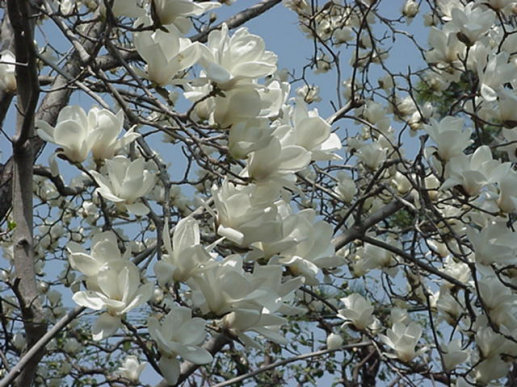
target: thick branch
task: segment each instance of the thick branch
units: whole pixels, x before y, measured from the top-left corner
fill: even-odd
[[[46,322],[39,296],[36,280],[34,260],[32,187],[34,154],[32,145],[29,139],[33,137],[35,109],[38,101],[39,89],[35,50],[33,36],[33,28],[34,24],[29,1],[8,0],[8,13],[14,33],[14,45],[16,61],[17,101],[17,113],[16,133],[12,141],[13,149],[13,174],[12,195],[13,216],[16,225],[13,238],[14,246],[13,253],[16,276],[17,296],[20,307],[29,350],[46,333]],[[21,371],[15,381],[15,386],[31,386],[39,361],[43,355],[43,349],[37,350]]]
[[[393,201],[386,205],[359,223],[346,230],[340,235],[333,240],[333,244],[336,250],[338,250],[342,248],[352,241],[361,237],[368,229],[397,212],[404,207],[403,201]]]

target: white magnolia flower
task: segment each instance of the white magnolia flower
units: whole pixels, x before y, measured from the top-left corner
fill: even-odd
[[[411,19],[415,17],[418,12],[419,8],[418,3],[414,0],[406,0],[402,9],[402,13],[406,18]]]
[[[212,194],[217,213],[217,233],[242,246],[247,246],[256,241],[266,242],[277,241],[282,231],[282,226],[278,214],[278,210],[273,201],[278,191],[275,187],[265,186],[257,186],[253,184],[242,186],[238,186],[225,180],[220,187],[213,186],[212,190]]]
[[[168,33],[158,29],[154,31],[144,31],[136,32],[134,38],[135,48],[147,64],[145,77],[159,85],[164,86],[172,82],[173,78],[181,71],[190,67],[196,63],[200,57],[203,47],[199,42],[192,43],[188,38],[183,38],[178,30],[173,26],[168,26]],[[144,25],[149,24],[149,20],[143,19],[136,22]]]
[[[484,308],[490,317],[491,322],[496,326],[499,327],[503,325],[510,330],[517,328],[517,320],[515,316],[517,302],[517,298],[511,290],[507,286],[503,285],[497,277],[493,276],[488,276],[478,281],[479,291]]]
[[[415,348],[422,334],[423,330],[422,326],[415,322],[411,322],[407,326],[402,323],[394,323],[391,329],[387,329],[387,336],[383,335],[379,335],[382,341],[395,352],[394,356],[404,362],[409,362],[422,353],[423,353],[423,349],[416,351]],[[386,355],[393,356],[392,354],[388,354]]]
[[[125,358],[121,367],[116,370],[116,374],[131,381],[131,382],[138,383],[141,375],[147,364],[147,362],[140,363],[137,357],[133,355],[129,355]]]
[[[99,269],[96,280],[97,288],[91,290],[79,291],[73,295],[73,299],[78,305],[97,310],[107,310],[98,317],[92,328],[93,340],[100,340],[110,336],[116,332],[122,325],[121,320],[125,313],[145,303],[151,298],[153,290],[153,284],[149,283],[142,285],[140,283],[140,274],[138,268],[131,262],[127,260],[115,259],[107,262]]]
[[[295,173],[300,171],[309,165],[311,158],[311,153],[307,151],[304,147],[297,145],[284,145],[274,136],[268,145],[251,153],[248,158],[248,164],[242,174],[251,178],[259,184],[263,184],[292,185],[296,180]]]
[[[503,173],[499,173],[496,177],[496,181],[498,185],[499,191],[499,197],[497,200],[497,204],[500,209],[506,213],[510,213],[514,212],[517,208],[517,172],[510,168],[500,168]],[[507,165],[509,163],[504,163]]]
[[[338,317],[345,320],[345,324],[352,324],[357,330],[364,330],[372,324],[374,323],[375,319],[373,315],[374,308],[371,303],[358,293],[354,293],[340,300],[345,304],[345,308],[338,311]]]
[[[180,364],[176,356],[181,356],[182,358],[195,364],[205,364],[212,361],[212,355],[205,349],[199,346],[205,339],[205,320],[197,317],[192,318],[192,312],[190,308],[179,306],[173,306],[170,311],[164,318],[161,323],[154,317],[150,317],[148,321],[148,327],[150,335],[156,343],[161,354],[159,365],[160,370],[167,381],[172,385],[176,384],[180,371]]]
[[[351,176],[344,172],[340,171],[337,175],[337,179],[338,183],[334,189],[334,192],[343,200],[347,203],[353,202],[352,201],[357,192],[357,188],[354,181]]]
[[[478,7],[476,3],[469,3],[463,7],[456,7],[451,9],[451,21],[447,24],[460,33],[461,40],[468,45],[472,45],[484,34],[490,29],[494,21],[496,14],[490,9]]]
[[[252,273],[244,272],[243,267],[243,258],[237,255],[230,255],[221,263],[213,261],[211,265],[207,265],[204,270],[193,277],[189,283],[195,293],[193,297],[196,306],[200,307],[203,313],[210,311],[220,316],[239,309],[254,310],[261,312],[273,313],[280,310],[292,310],[284,303],[284,299],[300,286],[303,282],[301,278],[292,279],[282,283],[282,265],[269,265],[265,266],[255,265]]]
[[[231,127],[229,135],[228,144],[229,151],[232,156],[237,159],[245,158],[250,153],[266,146],[271,141],[273,129],[270,126],[267,119],[263,118],[257,118],[253,119],[246,119],[245,121],[241,121]]]
[[[53,129],[46,121],[37,121],[38,128],[37,133],[43,140],[54,143],[63,149],[63,153],[71,162],[81,162],[86,159],[96,140],[94,136],[91,136],[88,118],[84,110],[78,106],[67,106],[60,111],[58,117],[56,125]]]
[[[107,176],[103,175],[96,171],[89,171],[99,186],[97,192],[104,198],[124,206],[129,211],[137,215],[145,215],[149,210],[146,206],[141,203],[134,203],[139,199],[147,194],[153,189],[156,179],[155,174],[149,170],[145,168],[145,160],[142,158],[138,158],[132,161],[124,156],[117,156],[112,159],[106,161]]]
[[[371,170],[375,170],[380,167],[387,157],[387,153],[388,149],[381,144],[381,142],[377,141],[376,142],[365,144],[360,147],[357,151],[356,154],[360,161]]]
[[[437,150],[438,154],[442,160],[448,160],[455,156],[463,154],[463,150],[473,142],[470,138],[472,131],[471,129],[465,129],[463,119],[450,116],[447,116],[439,122],[432,118],[430,119],[431,125],[424,126],[424,128],[428,133],[433,141],[437,144]]]
[[[189,278],[207,262],[212,258],[200,243],[199,225],[194,218],[188,217],[178,222],[175,228],[171,246],[168,224],[164,227],[163,234],[164,245],[168,254],[163,255],[161,260],[154,265],[154,271],[160,284],[164,284],[170,280],[179,281],[185,281]]]
[[[319,115],[317,110],[308,111],[306,103],[302,99],[298,98],[294,108],[291,112],[291,117],[292,125],[281,125],[274,131],[274,135],[279,139],[282,145],[293,145],[300,146],[310,153],[312,160],[321,160],[340,159],[334,152],[341,149],[341,143],[339,138],[335,133],[331,133],[331,126],[324,120]]]
[[[513,128],[517,127],[517,109],[514,107],[517,106],[517,95],[515,91],[504,88],[499,90],[498,95],[499,119],[503,125],[507,128]]]
[[[476,325],[474,328],[476,333],[475,340],[479,350],[479,354],[483,361],[477,365],[474,371],[476,379],[479,383],[486,384],[492,380],[500,378],[506,375],[509,369],[510,365],[501,358],[501,354],[508,353],[513,345],[511,342],[509,343],[505,337],[495,332],[488,326],[488,322],[486,316],[482,316],[476,320]]]
[[[216,2],[195,2],[191,0],[153,0],[152,3],[153,9],[161,24],[165,25],[172,24],[185,35],[192,28],[192,23],[188,17],[191,16],[199,16],[211,9],[217,8],[221,6],[221,4]]]
[[[273,81],[264,86],[253,82],[245,83],[239,83],[230,89],[221,94],[207,98],[208,94],[212,91],[212,86],[208,84],[197,86],[186,85],[185,97],[196,104],[194,108],[194,112],[200,120],[206,120],[210,123],[219,125],[222,128],[228,128],[240,123],[240,122],[274,117],[278,115],[288,93],[288,88],[284,84],[277,81]],[[200,76],[203,77],[206,73],[202,71]]]
[[[123,125],[123,112],[120,110],[116,115],[106,109],[102,109],[94,107],[86,114],[84,110],[78,106],[67,106],[61,110],[58,116],[57,124],[54,128],[44,121],[37,121],[38,128],[37,133],[43,140],[54,143],[62,148],[62,152],[70,161],[77,162],[83,162],[86,158],[91,150],[96,160],[102,160],[112,157],[127,145],[138,138],[139,134],[130,131],[125,134],[121,139],[117,139]]]
[[[93,107],[88,114],[88,118],[90,135],[96,139],[92,146],[92,155],[95,160],[105,160],[113,157],[124,147],[140,137],[140,134],[136,133],[131,130],[125,133],[121,139],[117,139],[123,127],[124,119],[124,113],[120,109],[116,115],[106,109],[101,109],[97,107]]]
[[[494,222],[486,225],[478,232],[473,229],[468,229],[467,234],[468,238],[472,243],[475,255],[475,261],[480,264],[487,266],[494,264],[502,264],[506,265],[517,264],[517,242],[516,233],[511,231],[504,222]]]
[[[95,281],[98,274],[102,266],[108,262],[114,260],[126,260],[128,257],[129,249],[123,257],[118,247],[116,235],[111,231],[102,232],[94,234],[91,240],[91,249],[89,254],[81,245],[72,241],[67,244],[67,249],[69,253],[69,261],[72,268],[81,272],[88,277]]]
[[[447,163],[445,173],[446,179],[441,188],[446,189],[457,186],[462,186],[464,190],[468,195],[473,196],[477,195],[483,187],[492,182],[494,177],[500,174],[494,172],[502,165],[498,160],[494,160],[489,146],[480,146],[472,155],[461,155],[450,158]]]
[[[462,363],[468,359],[469,355],[469,351],[462,349],[461,340],[457,339],[452,341],[446,346],[441,346],[444,364],[447,371],[452,371],[458,365]]]
[[[246,28],[239,28],[232,36],[228,36],[228,27],[224,23],[220,30],[214,30],[209,34],[207,44],[208,52],[203,52],[203,56],[200,60],[200,64],[205,68],[207,78],[216,83],[221,88],[225,90],[231,88],[237,83],[243,81],[249,82],[256,79],[272,74],[276,71],[276,66],[277,58],[275,54],[265,50],[265,44],[262,38],[256,35],[250,34]]]
[[[499,95],[502,91],[504,85],[516,79],[517,75],[517,68],[514,63],[510,60],[510,56],[508,52],[502,52],[495,54],[486,49],[484,50],[479,50],[479,54],[475,64],[475,71],[477,72],[479,79],[479,91],[484,100],[489,102],[496,101]]]
[[[17,88],[16,83],[15,71],[16,67],[14,63],[16,62],[15,56],[10,50],[5,50],[0,53],[0,89],[1,89],[8,93],[15,93]]]
[[[327,268],[336,267],[343,264],[343,258],[336,256],[332,243],[333,231],[332,226],[324,221],[315,222],[316,215],[314,210],[310,209],[306,209],[283,219],[283,234],[284,238],[280,240],[279,245],[275,250],[274,245],[269,248],[271,256],[275,251],[279,256],[270,262],[276,262],[289,267],[290,272],[295,275],[303,277],[307,285],[316,285],[318,282],[316,276],[321,273],[321,268]],[[286,246],[282,249],[281,244]]]
[[[459,58],[463,57],[466,49],[465,45],[459,41],[457,35],[454,31],[444,30],[434,27],[432,27],[429,33],[429,43],[431,50],[425,53],[426,60],[432,64],[436,64],[440,68],[446,69],[453,72],[454,70],[460,62]]]

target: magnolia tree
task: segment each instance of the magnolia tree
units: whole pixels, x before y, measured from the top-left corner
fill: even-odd
[[[514,229],[517,206],[517,5],[510,0],[358,1],[264,0],[225,19],[217,12],[243,3],[183,0],[3,0],[0,63],[0,114],[4,144],[0,172],[0,268],[0,385],[224,385],[249,382],[262,385],[309,384],[378,385],[517,385],[517,234]],[[287,7],[300,21],[289,34],[304,39],[313,53],[295,69],[279,69],[278,57],[245,23],[260,18],[263,24],[278,7]],[[394,68],[389,52],[409,52],[420,65]]]

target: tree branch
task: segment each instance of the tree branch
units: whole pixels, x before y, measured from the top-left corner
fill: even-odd
[[[86,309],[83,307],[77,307],[65,315],[42,337],[30,348],[20,360],[0,382],[0,387],[7,387],[22,371],[40,351],[42,351],[49,341],[55,337],[59,331],[65,327],[77,317],[81,313]]]
[[[232,379],[228,380],[224,382],[213,385],[213,387],[222,387],[231,385],[252,377],[275,368],[283,366],[290,363],[310,358],[322,356],[332,352],[343,350],[355,349],[357,348],[370,346],[372,342],[368,341],[354,344],[345,345],[336,349],[328,349],[317,351],[312,352],[285,359],[279,361],[260,368],[247,374],[241,375]]]

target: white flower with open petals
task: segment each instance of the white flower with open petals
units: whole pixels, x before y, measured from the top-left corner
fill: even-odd
[[[139,54],[147,63],[145,77],[161,86],[169,84],[173,79],[175,75],[193,65],[194,65],[199,58],[203,47],[200,43],[193,43],[188,39],[182,37],[180,32],[172,25],[167,27],[168,33],[161,30],[136,32],[134,38],[135,47]],[[141,19],[136,24],[149,24],[150,21],[146,19]]]
[[[122,129],[124,120],[122,109],[115,115],[110,110],[93,107],[87,114],[80,106],[67,106],[60,111],[56,126],[52,127],[45,121],[37,121],[37,133],[43,140],[56,144],[62,148],[62,152],[71,162],[83,162],[88,156],[89,152],[93,151],[93,157],[97,160],[103,160],[112,157],[127,145],[137,139],[140,135],[129,130],[121,139],[117,138]]]
[[[72,268],[81,272],[88,277],[91,277],[95,281],[101,267],[109,261],[127,259],[130,252],[128,248],[126,256],[122,256],[117,244],[117,236],[112,231],[108,231],[94,234],[91,240],[91,249],[89,254],[81,245],[72,241],[67,244],[67,249],[69,253],[69,261]]]
[[[44,121],[37,121],[37,134],[44,140],[55,144],[61,147],[64,155],[72,162],[83,162],[87,157],[96,139],[90,134],[88,118],[84,110],[78,106],[67,106],[60,111],[58,117],[56,126],[54,128]]]
[[[437,150],[438,154],[442,160],[448,160],[455,156],[462,155],[465,148],[469,146],[472,142],[470,138],[472,131],[470,128],[464,128],[464,122],[462,118],[447,116],[438,122],[434,119],[430,118],[431,125],[426,125],[424,128],[437,145]]]
[[[73,295],[73,299],[78,305],[97,310],[107,310],[98,317],[92,328],[93,340],[100,340],[112,335],[122,326],[121,319],[125,313],[147,302],[151,297],[153,289],[153,284],[149,283],[142,285],[140,283],[140,274],[138,268],[130,261],[117,259],[108,262],[101,267],[97,275],[97,283],[98,289],[92,290],[78,291]]]
[[[373,315],[374,308],[371,303],[358,293],[354,293],[340,300],[345,304],[345,308],[338,311],[338,317],[345,320],[345,324],[350,324],[359,330],[365,330],[369,326],[374,323],[375,319]]]
[[[116,370],[116,374],[129,380],[135,383],[139,383],[140,376],[147,364],[147,362],[140,363],[137,357],[133,355],[130,355],[125,358],[123,363],[121,367]]]
[[[319,115],[317,110],[308,111],[306,103],[300,98],[297,98],[295,106],[291,113],[291,117],[292,125],[282,125],[275,130],[274,135],[278,137],[282,145],[294,145],[304,147],[310,154],[312,160],[321,160],[340,159],[334,152],[341,149],[341,143],[339,138],[335,133],[331,133],[331,126],[324,120]]]
[[[253,179],[259,184],[269,184],[273,183],[279,185],[292,185],[296,180],[295,173],[300,171],[309,165],[311,158],[311,153],[301,146],[297,145],[284,145],[274,136],[268,145],[251,153],[248,158],[248,165],[244,173]]]
[[[107,176],[103,175],[96,171],[90,171],[90,172],[99,186],[97,192],[104,198],[124,206],[129,211],[137,215],[143,215],[149,212],[148,208],[141,203],[136,203],[136,201],[150,192],[154,186],[156,179],[155,174],[149,170],[145,168],[145,161],[142,157],[132,161],[124,156],[117,156],[110,160],[106,160]]]
[[[208,79],[218,84],[221,89],[228,89],[234,86],[237,82],[244,81],[248,82],[271,74],[276,71],[277,56],[273,53],[265,50],[265,44],[263,39],[256,35],[250,34],[246,28],[239,28],[232,36],[228,36],[228,27],[224,23],[220,30],[215,30],[210,33],[207,42],[208,52],[204,52],[203,56],[200,60],[200,63],[205,69]]]
[[[212,9],[220,7],[222,4],[215,2],[195,2],[191,0],[152,0],[152,4],[154,11],[160,22],[163,25],[173,24],[184,34],[188,32],[192,27],[192,23],[188,17],[191,16],[199,16]]]
[[[156,342],[161,355],[159,363],[159,367],[166,380],[172,385],[176,384],[180,371],[180,366],[177,356],[181,356],[182,358],[195,364],[205,364],[212,361],[212,355],[205,349],[199,346],[205,340],[205,320],[197,317],[193,318],[191,309],[179,306],[173,306],[170,311],[160,323],[155,317],[150,317],[148,321],[149,332],[154,341]]]
[[[89,130],[95,141],[92,145],[92,155],[95,160],[105,160],[113,157],[126,146],[138,138],[141,135],[130,130],[126,132],[122,138],[117,138],[122,130],[124,121],[124,113],[120,109],[116,115],[106,109],[101,109],[97,107],[93,107],[88,114]]]
[[[260,241],[265,242],[276,241],[281,234],[282,226],[278,214],[278,209],[273,203],[273,198],[278,190],[268,186],[257,186],[253,184],[242,186],[237,186],[225,180],[220,187],[213,186],[212,193],[217,213],[217,233],[242,246],[246,246],[254,242]]]
[[[416,352],[415,348],[422,334],[423,330],[422,326],[415,322],[411,322],[407,326],[403,323],[397,323],[393,324],[392,328],[387,330],[387,336],[383,335],[379,335],[380,339],[389,347],[396,353],[394,354],[387,353],[386,356],[395,357],[404,362],[409,362],[425,351],[421,349]]]
[[[459,32],[460,40],[464,42],[465,44],[470,45],[474,44],[478,39],[490,29],[496,16],[494,12],[490,9],[478,7],[476,3],[470,3],[463,7],[458,7],[452,8],[451,13],[452,20],[449,23],[451,27]]]
[[[164,284],[170,280],[179,281],[185,281],[193,275],[202,265],[210,260],[211,256],[200,242],[200,234],[198,222],[193,218],[187,217],[177,223],[171,243],[168,224],[164,228],[163,235],[164,245],[168,254],[164,254],[161,260],[155,263],[154,270],[159,283]]]

